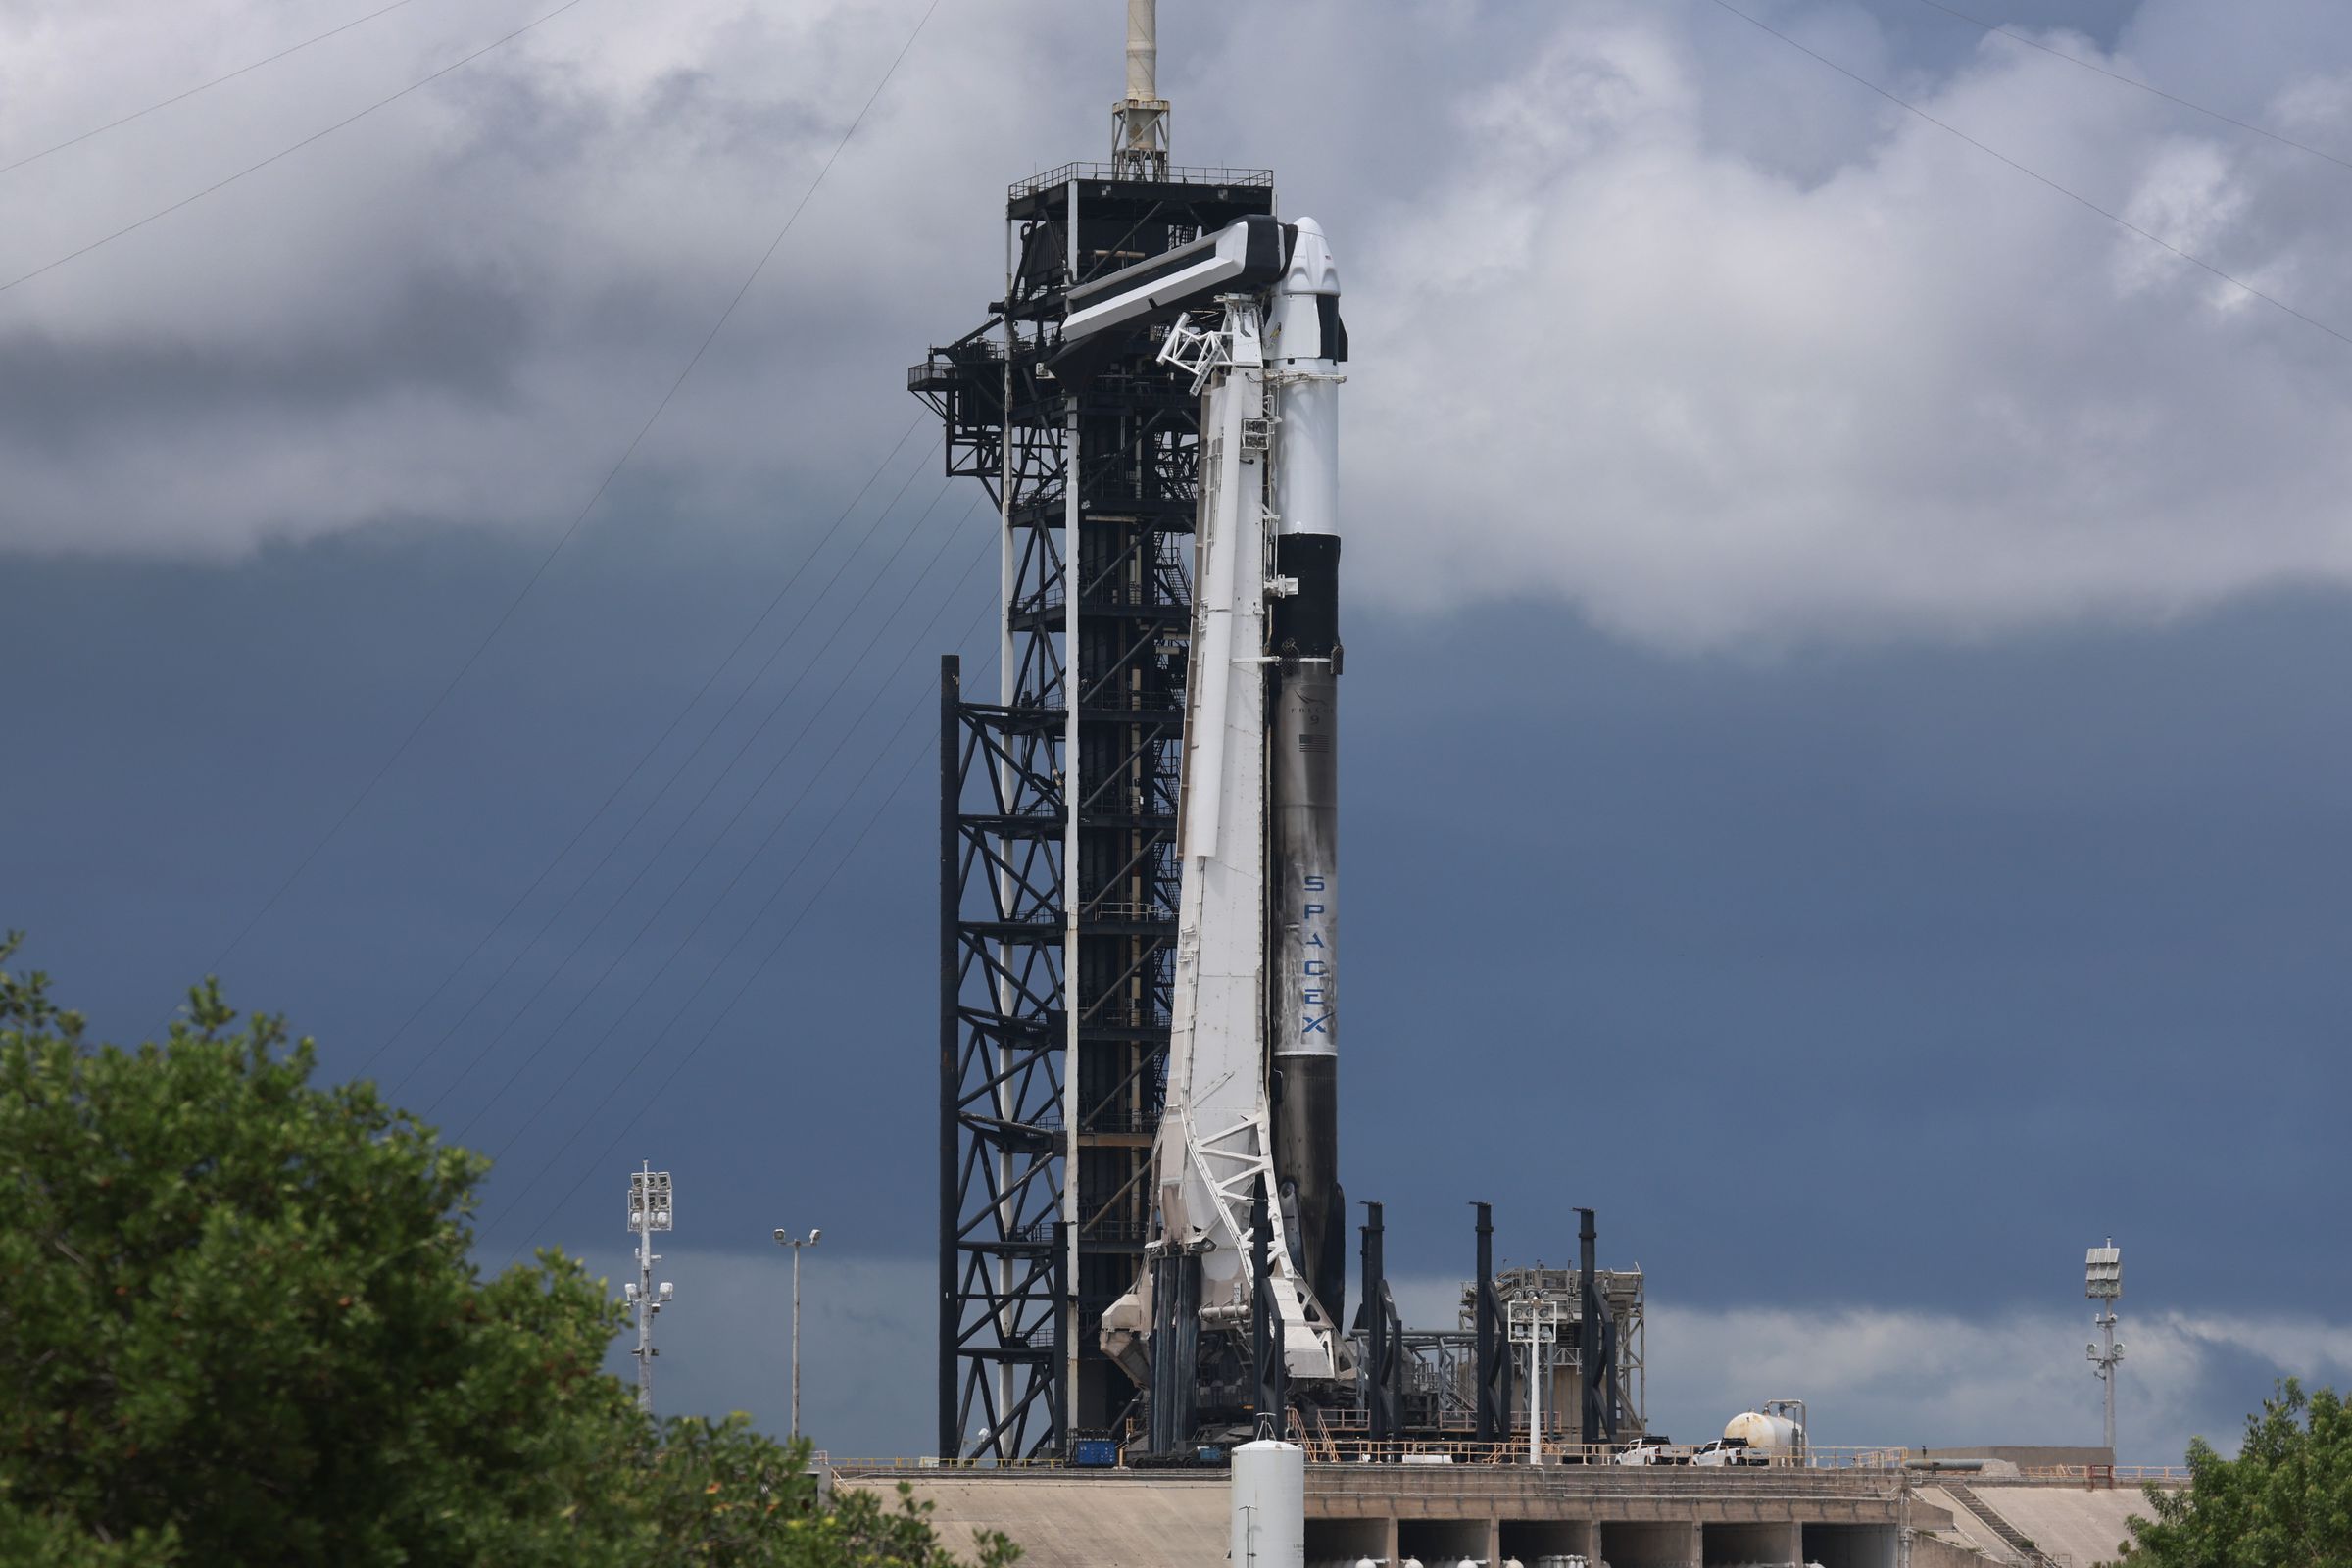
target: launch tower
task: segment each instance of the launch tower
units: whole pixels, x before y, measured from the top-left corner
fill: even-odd
[[[1188,378],[1140,341],[1072,392],[1051,373],[1071,290],[1275,207],[1270,171],[1171,167],[1167,151],[1168,105],[1156,96],[1152,0],[1130,0],[1126,99],[1113,107],[1112,162],[1065,165],[1007,191],[1004,292],[983,322],[910,370],[909,385],[944,420],[947,472],[980,479],[998,505],[1002,532],[1000,678],[995,693],[963,692],[954,659],[942,662],[938,1451],[995,1460],[1061,1452],[1076,1434],[1112,1428],[1136,1393],[1097,1346],[1102,1310],[1135,1283],[1152,1219],[1152,1155],[1164,1097],[1180,878],[1176,835],[1200,441],[1199,401]]]

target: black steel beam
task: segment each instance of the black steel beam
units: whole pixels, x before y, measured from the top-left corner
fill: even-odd
[[[940,969],[939,1111],[939,1199],[942,1215],[952,1221],[957,1207],[961,1016],[960,1012],[959,858],[960,838],[960,659],[954,654],[942,656],[938,746],[940,773],[939,958]],[[943,1222],[939,1236],[939,1334],[942,1347],[952,1347],[959,1336],[960,1316],[956,1280],[958,1253],[956,1226]],[[960,1450],[956,1424],[956,1358],[951,1353],[941,1354],[937,1390],[938,1454],[949,1455]]]

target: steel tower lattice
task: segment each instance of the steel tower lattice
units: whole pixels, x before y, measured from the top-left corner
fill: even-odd
[[[943,661],[941,729],[939,1451],[999,1460],[1062,1451],[1075,1434],[1115,1427],[1134,1393],[1095,1344],[1103,1308],[1133,1284],[1151,1223],[1151,1153],[1164,1084],[1179,876],[1175,837],[1196,499],[1197,399],[1147,338],[1071,397],[1051,374],[1068,289],[1275,206],[1269,171],[1176,168],[1148,179],[1133,165],[1069,165],[1008,190],[1004,292],[981,326],[929,354],[908,384],[944,420],[947,472],[980,479],[998,505],[1002,524],[1000,687],[993,701],[966,701],[955,660]]]

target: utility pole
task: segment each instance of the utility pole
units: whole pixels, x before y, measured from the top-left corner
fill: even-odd
[[[646,1161],[640,1172],[630,1174],[628,1227],[638,1239],[639,1281],[624,1286],[624,1296],[635,1313],[638,1335],[636,1349],[639,1409],[650,1414],[653,1409],[652,1358],[659,1353],[653,1344],[653,1318],[672,1297],[672,1285],[665,1281],[655,1287],[651,1267],[661,1256],[652,1251],[651,1237],[655,1231],[671,1231],[673,1220],[671,1178],[669,1172],[654,1172]]]
[[[2115,1400],[2116,1372],[2126,1348],[2114,1338],[2118,1318],[2113,1306],[2122,1295],[2120,1250],[2109,1237],[2105,1245],[2087,1250],[2085,1269],[2086,1298],[2105,1304],[2094,1315],[2093,1324],[2102,1330],[2102,1343],[2086,1345],[2086,1354],[2104,1387],[2104,1442],[2113,1464],[2116,1446]]]
[[[812,1228],[806,1238],[793,1238],[784,1229],[778,1228],[771,1233],[778,1244],[791,1250],[793,1268],[790,1368],[790,1410],[791,1438],[796,1441],[800,1434],[800,1379],[801,1253],[804,1249],[817,1244],[821,1236],[821,1228]]]

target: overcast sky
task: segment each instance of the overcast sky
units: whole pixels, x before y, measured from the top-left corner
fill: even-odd
[[[1677,1435],[1810,1378],[1853,1441],[2083,1441],[2097,1391],[2073,1349],[2082,1247],[2115,1233],[2149,1334],[2126,1457],[2161,1462],[2195,1429],[2226,1440],[2278,1371],[2352,1378],[2341,1248],[2352,828],[2352,24],[2337,6],[1788,0],[1163,4],[1161,60],[1179,163],[1274,167],[1284,213],[1324,222],[1348,286],[1348,1190],[1387,1201],[1399,1271],[1436,1282],[1468,1262],[1465,1200],[1494,1200],[1513,1257],[1565,1257],[1579,1201],[1680,1327],[1651,1362]],[[902,1292],[930,1247],[930,777],[923,709],[939,652],[988,647],[990,514],[943,477],[903,370],[981,318],[1001,285],[1005,182],[1104,148],[1120,45],[1112,0],[414,0],[362,22],[382,0],[4,0],[0,30],[0,652],[10,708],[0,917],[110,1035],[144,1035],[207,967],[501,1162],[485,1203],[487,1260],[538,1241],[615,1253],[622,1172],[644,1156],[678,1172],[682,1255],[710,1260],[702,1402],[777,1414],[750,1298],[770,1224],[821,1222],[843,1277]],[[867,1299],[858,1370],[815,1412],[869,1446],[921,1447],[931,1349],[919,1308]],[[1935,1343],[1893,1382],[1824,1347]],[[346,31],[113,128],[87,133],[351,21]]]

